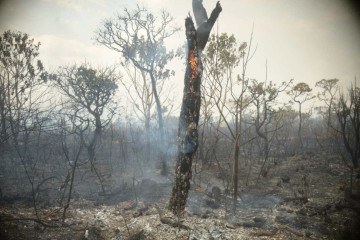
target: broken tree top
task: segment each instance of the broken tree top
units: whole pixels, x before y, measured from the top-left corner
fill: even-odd
[[[220,3],[217,3],[215,8],[212,12],[210,18],[207,18],[206,10],[204,8],[201,1],[197,0],[193,0],[193,7],[195,18],[198,27],[196,31],[191,17],[186,18],[185,23],[188,48],[188,55],[187,64],[184,81],[184,93],[179,120],[178,137],[178,157],[176,165],[172,195],[169,202],[169,209],[176,215],[183,213],[187,200],[188,194],[190,187],[190,180],[192,176],[192,165],[193,155],[196,151],[198,146],[198,126],[201,103],[201,77],[202,73],[201,52],[204,48],[208,40],[212,28],[222,9]]]
[[[197,27],[197,37],[198,47],[199,51],[202,51],[205,47],[207,43],[211,30],[219,15],[222,10],[222,8],[219,1],[217,3],[210,16],[210,18],[208,18],[207,13],[202,3],[202,0],[192,0],[192,5],[196,23]]]

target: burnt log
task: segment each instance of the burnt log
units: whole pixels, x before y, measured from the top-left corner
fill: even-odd
[[[169,203],[169,208],[174,214],[179,215],[184,211],[190,187],[190,182],[192,175],[192,160],[198,146],[198,126],[201,102],[201,93],[200,89],[201,85],[201,80],[203,69],[201,58],[201,54],[204,46],[205,46],[213,24],[221,11],[221,7],[218,1],[214,10],[216,13],[212,14],[211,20],[205,18],[208,27],[204,30],[201,24],[196,31],[192,18],[190,16],[185,19],[185,23],[187,43],[188,47],[186,68],[184,82],[183,96],[179,122],[177,138],[178,142],[178,149],[176,166],[175,171],[174,183],[171,197]],[[197,15],[196,9],[194,7],[194,14]],[[206,37],[204,41],[203,35]],[[198,0],[192,0],[197,1],[202,2]],[[201,33],[199,34],[199,29]]]

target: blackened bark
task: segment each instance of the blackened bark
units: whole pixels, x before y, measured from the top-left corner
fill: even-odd
[[[197,34],[192,20],[189,16],[185,21],[186,33],[188,48],[187,64],[184,82],[184,93],[179,121],[178,134],[178,151],[177,162],[175,172],[175,180],[169,206],[174,214],[179,214],[184,210],[190,187],[190,181],[192,174],[192,157],[198,146],[198,134],[197,130],[199,118],[201,96],[200,89],[202,68],[201,64],[201,60],[198,55],[197,42]]]
[[[179,119],[178,136],[178,151],[174,183],[171,198],[169,204],[169,208],[174,214],[179,215],[184,211],[190,187],[190,182],[192,175],[192,160],[198,146],[198,126],[201,101],[201,94],[200,89],[202,73],[203,69],[202,62],[200,57],[202,49],[199,44],[199,38],[198,33],[194,26],[193,20],[189,16],[185,21],[187,43],[188,45],[187,63],[184,81],[184,85],[182,105]],[[219,2],[216,7],[220,14],[221,8]],[[201,44],[205,47],[207,40]],[[209,35],[211,27],[206,34]]]
[[[219,2],[217,2],[216,6],[213,10],[210,16],[210,18],[207,18],[207,16],[206,11],[202,5],[201,1],[197,0],[193,0],[193,9],[197,25],[198,25],[197,32],[198,47],[201,52],[205,47],[208,41],[208,40],[211,30],[219,15],[222,10],[222,8]]]

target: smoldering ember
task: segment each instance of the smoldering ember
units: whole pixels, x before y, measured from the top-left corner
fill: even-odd
[[[227,29],[245,28],[248,11],[255,2],[262,15],[273,14],[263,10],[258,0],[248,3],[242,2],[239,11],[230,6],[239,6],[235,1],[187,0],[180,3],[190,8],[178,20],[168,10],[154,11],[156,3],[166,9],[167,1],[144,1],[115,9],[108,6],[112,1],[58,1],[32,0],[29,2],[49,18],[35,31],[43,31],[52,21],[45,9],[56,6],[78,14],[76,22],[69,14],[69,26],[95,22],[84,15],[104,9],[106,19],[102,18],[90,34],[96,47],[87,48],[71,42],[72,48],[53,51],[31,34],[11,27],[20,23],[29,26],[24,21],[1,17],[8,28],[0,36],[0,239],[21,240],[31,239],[136,240],[187,239],[191,240],[254,239],[360,239],[360,88],[356,78],[344,81],[341,76],[327,77],[330,72],[322,71],[323,77],[314,82],[294,78],[275,80],[271,61],[257,42],[256,25],[245,37],[239,38]],[[42,60],[43,50],[54,59],[63,55],[84,54],[82,59],[51,68]],[[94,48],[98,58],[111,59],[111,53],[116,56],[112,65],[97,65],[84,57]],[[300,18],[300,30],[309,31],[311,10],[307,13],[296,10],[291,19]],[[14,1],[3,1],[0,8],[21,12],[25,8]],[[350,10],[335,0],[330,5],[350,18]],[[282,58],[280,74],[292,74],[288,59]],[[278,0],[270,2],[280,8],[291,9],[293,3]],[[278,20],[268,19],[275,31],[283,25]],[[289,47],[296,57],[301,55],[298,48]],[[312,52],[315,60],[324,52]],[[52,40],[48,44],[55,44],[56,38],[46,36]],[[263,75],[254,76],[259,67]],[[180,6],[179,1],[173,1],[171,6]],[[238,19],[224,20],[238,14]],[[61,34],[66,34],[67,29],[60,29]],[[262,59],[261,67],[255,59]],[[357,66],[358,60],[349,59]],[[315,69],[308,66],[304,71]],[[325,30],[332,24],[324,25]]]

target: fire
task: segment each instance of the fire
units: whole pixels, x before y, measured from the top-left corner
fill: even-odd
[[[195,54],[194,50],[190,50],[189,57],[189,63],[192,71],[191,72],[191,80],[194,80],[195,79],[198,72],[198,65],[197,61],[195,57]]]

